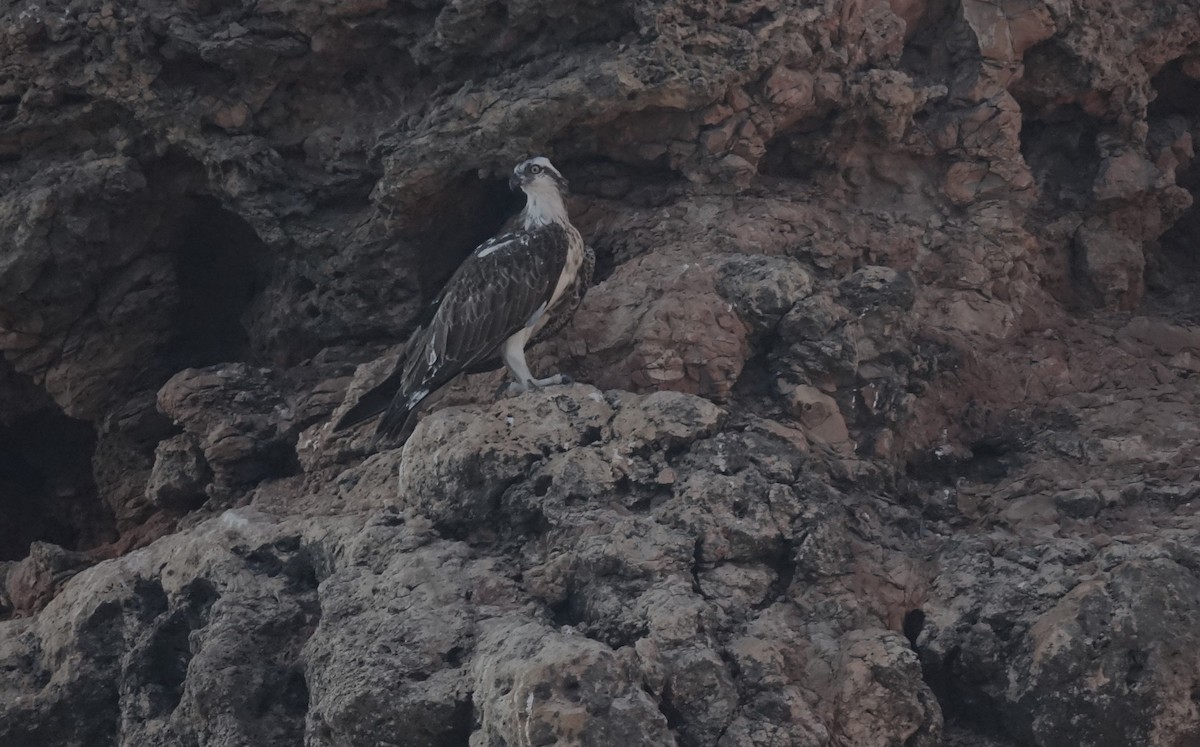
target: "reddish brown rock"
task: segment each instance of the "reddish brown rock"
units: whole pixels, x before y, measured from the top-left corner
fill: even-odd
[[[749,354],[749,328],[717,290],[713,262],[681,255],[658,254],[623,265],[617,274],[590,291],[565,337],[570,339],[561,363],[578,378],[604,388],[628,388],[637,391],[669,390],[722,398],[729,395]]]
[[[1075,238],[1076,249],[1082,270],[1106,306],[1129,310],[1138,304],[1144,292],[1144,282],[1143,275],[1145,260],[1142,247],[1135,241],[1099,224],[1087,224],[1080,228]]]
[[[186,432],[187,438],[177,446],[167,446],[157,452],[149,490],[157,502],[174,502],[168,495],[173,491],[184,494],[179,500],[195,502],[201,493],[225,498],[232,491],[252,486],[265,478],[290,473],[296,458],[290,432],[294,426],[292,411],[271,379],[270,371],[238,364],[204,369],[187,369],[176,375],[158,392],[159,409]],[[174,481],[180,484],[170,489],[165,483]],[[206,487],[210,470],[213,482]]]
[[[32,2],[0,9],[0,349],[0,745],[642,744],[1179,747],[1196,743],[1197,477],[1200,449],[1197,322],[1197,3],[1136,0],[725,2],[694,0],[261,3],[150,0],[54,10]],[[502,371],[456,380],[402,448],[366,454],[369,426],[334,435],[328,425],[343,405],[393,364],[421,311],[464,257],[520,206],[504,185],[512,163],[541,152],[571,180],[570,213],[597,253],[597,281],[572,325],[529,356],[539,374],[563,370],[580,383],[497,399]]]
[[[37,613],[54,598],[69,579],[94,563],[93,559],[82,553],[71,552],[49,543],[35,542],[30,547],[29,555],[21,561],[12,565],[5,574],[0,574],[9,613],[18,616],[29,616]]]

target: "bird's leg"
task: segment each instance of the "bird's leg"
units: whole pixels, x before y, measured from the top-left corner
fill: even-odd
[[[540,379],[533,379],[530,384],[536,387],[541,387],[553,385],[568,385],[574,383],[572,378],[565,374],[556,374]]]
[[[557,374],[543,379],[530,379],[524,386],[513,380],[506,380],[501,382],[494,393],[494,398],[498,399],[503,397],[514,396],[534,388],[555,385],[569,385],[575,382],[568,374]]]
[[[514,380],[506,388],[508,393],[520,393],[526,391],[530,388],[537,388],[552,385],[573,383],[572,379],[564,374],[557,374],[540,379],[534,378],[529,369],[525,359],[524,346],[528,337],[527,331],[523,330],[506,340],[502,348],[502,357]]]
[[[503,344],[501,353],[505,364],[514,379],[509,389],[518,393],[523,392],[528,389],[534,379],[525,360],[524,347],[528,337],[528,330],[524,329],[508,338]]]

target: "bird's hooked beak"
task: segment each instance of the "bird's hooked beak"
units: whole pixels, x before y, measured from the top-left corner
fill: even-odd
[[[521,178],[518,174],[514,173],[509,177],[508,184],[510,190],[515,191],[520,188],[521,184]]]

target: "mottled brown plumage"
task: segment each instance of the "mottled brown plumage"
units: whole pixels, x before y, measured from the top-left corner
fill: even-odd
[[[583,245],[583,260],[573,283],[562,296],[546,313],[548,319],[532,339],[529,345],[536,345],[553,337],[568,324],[581,304],[586,293],[592,282],[595,264],[595,252],[590,246]]]

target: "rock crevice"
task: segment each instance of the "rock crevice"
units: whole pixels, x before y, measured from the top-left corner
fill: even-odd
[[[1200,740],[1196,531],[1200,336],[1195,312],[1200,60],[1200,6],[1135,0],[592,1],[516,0],[139,3],[19,2],[0,12],[0,484],[0,745],[677,745],[1186,747]],[[339,410],[392,366],[420,311],[462,259],[520,206],[503,185],[512,164],[540,153],[571,179],[570,213],[597,254],[597,280],[570,326],[529,353],[534,369],[567,371],[579,384],[497,399],[498,372],[456,381],[403,447],[367,454],[365,431],[330,432]]]

